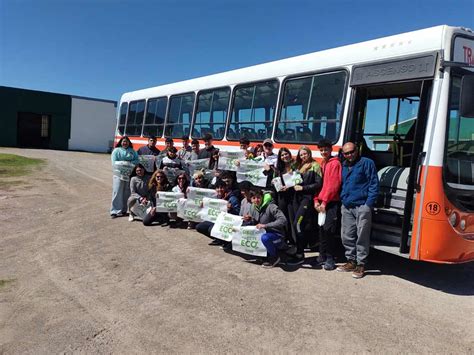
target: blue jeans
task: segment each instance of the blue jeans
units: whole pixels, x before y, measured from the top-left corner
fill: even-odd
[[[277,255],[277,251],[279,248],[280,250],[283,245],[283,236],[279,234],[272,232],[267,232],[261,236],[261,240],[265,247],[266,247],[268,255],[273,257]]]
[[[113,178],[113,186],[111,207],[110,210],[110,214],[127,213],[127,201],[131,194],[130,187],[130,182],[121,180],[119,177],[114,175]]]

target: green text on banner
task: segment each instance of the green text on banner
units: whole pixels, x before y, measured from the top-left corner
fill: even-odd
[[[221,212],[218,217],[211,231],[211,236],[225,241],[231,241],[234,235],[242,224],[243,221],[241,216],[238,216],[223,212]]]
[[[232,242],[232,249],[235,251],[251,255],[263,257],[267,257],[267,251],[261,240],[261,236],[267,232],[263,229],[258,229],[254,226],[246,226],[244,227],[240,227],[237,232],[233,235]]]

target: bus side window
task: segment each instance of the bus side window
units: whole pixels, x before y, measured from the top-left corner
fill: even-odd
[[[259,140],[267,138],[271,136],[271,131],[278,93],[279,84],[277,80],[271,80],[256,83],[237,86],[234,90],[233,98],[233,102],[230,120],[227,136],[230,140],[237,140],[242,137],[246,137],[251,140]]]
[[[167,120],[165,124],[165,136],[175,138],[180,138],[184,135],[189,135],[190,131],[192,114],[194,105],[195,93],[187,93],[189,94],[184,94],[172,96],[170,100],[170,107],[168,113]]]
[[[125,129],[125,135],[136,136],[140,136],[141,134],[143,121],[144,117],[145,107],[145,100],[141,100],[139,101],[131,102],[129,106],[128,117]]]
[[[129,103],[125,102],[121,104],[120,108],[120,112],[118,125],[117,130],[119,135],[123,136],[125,132],[125,127],[127,114],[128,108],[128,104]]]
[[[193,122],[193,138],[201,138],[207,133],[212,134],[213,138],[219,140],[223,138],[224,136],[225,127],[227,116],[228,105],[230,97],[230,88],[222,88],[220,89],[207,90],[199,93],[198,92],[196,113]]]
[[[143,136],[152,136],[161,137],[163,134],[165,118],[168,99],[167,97],[162,97],[160,98],[153,98],[148,100],[143,131]]]
[[[279,117],[277,117],[277,128],[275,138],[276,141],[292,143],[317,143],[321,138],[325,138],[335,141],[339,137],[340,124],[342,117],[342,105],[347,78],[347,74],[344,70],[338,72],[326,73],[309,76],[288,79],[284,84],[282,104]],[[328,125],[331,125],[331,129],[328,129]]]

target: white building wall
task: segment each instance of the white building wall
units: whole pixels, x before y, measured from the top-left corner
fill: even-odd
[[[116,103],[85,98],[72,97],[71,110],[71,135],[69,141],[69,150],[81,150],[91,152],[107,152],[114,137],[116,122]]]

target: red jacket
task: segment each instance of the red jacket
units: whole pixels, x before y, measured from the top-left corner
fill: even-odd
[[[322,188],[319,193],[314,196],[314,202],[319,202],[325,205],[332,201],[340,201],[340,191],[342,179],[342,167],[340,162],[337,157],[331,157],[327,163],[324,159],[321,164],[321,167],[323,175],[323,183]]]

